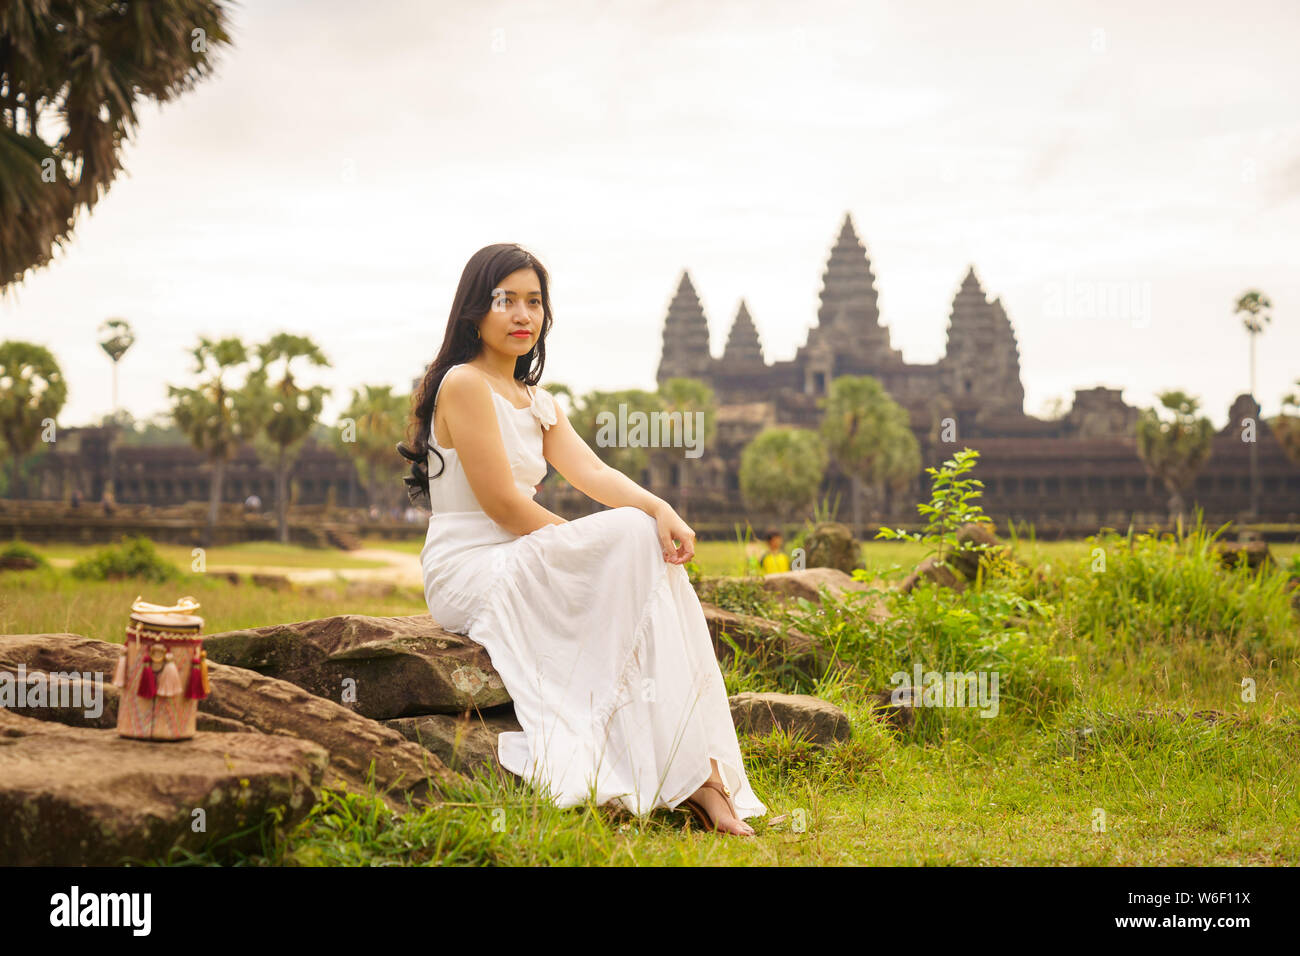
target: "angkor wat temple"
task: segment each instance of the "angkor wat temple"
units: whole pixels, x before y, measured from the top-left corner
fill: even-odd
[[[1135,429],[1140,410],[1123,402],[1120,388],[1096,387],[1075,390],[1072,408],[1060,419],[1044,420],[1025,414],[1017,336],[999,299],[989,299],[971,266],[954,298],[948,326],[946,355],[934,364],[906,364],[881,320],[871,262],[847,214],[825,268],[817,320],[793,359],[767,364],[752,318],[742,300],[720,358],[710,354],[708,322],[688,274],[684,273],[665,318],[658,382],[678,376],[698,379],[713,387],[719,406],[717,451],[686,464],[696,516],[721,517],[737,509],[740,452],[764,427],[786,425],[817,429],[822,413],[817,404],[837,376],[873,376],[909,414],[924,466],[935,465],[966,445],[981,452],[976,474],[984,483],[984,509],[995,518],[1079,529],[1163,522],[1169,496],[1138,458]],[[1249,446],[1241,438],[1241,419],[1258,415],[1259,407],[1247,394],[1232,403],[1228,424],[1215,436],[1211,455],[1187,498],[1205,509],[1207,521],[1244,518],[1250,507]],[[1300,510],[1300,465],[1290,460],[1268,425],[1261,421],[1257,432],[1261,520],[1295,521]],[[832,463],[825,492],[841,491],[840,517],[845,516],[850,486]],[[923,471],[903,507],[893,506],[894,517],[915,517],[914,502],[929,486]],[[947,417],[955,421],[955,442],[945,443],[938,424]],[[660,478],[671,489],[677,474]]]
[[[679,376],[701,379],[714,389],[719,405],[717,441],[699,458],[656,456],[635,480],[676,505],[701,533],[729,533],[734,522],[766,523],[768,517],[749,513],[738,492],[741,450],[766,427],[784,425],[818,429],[822,413],[817,404],[838,375],[874,376],[909,415],[924,466],[937,464],[965,445],[981,452],[976,474],[984,483],[984,510],[1003,524],[1008,519],[1034,524],[1039,532],[1090,533],[1100,527],[1148,526],[1166,521],[1168,495],[1137,456],[1135,432],[1138,410],[1123,402],[1119,388],[1094,387],[1075,390],[1072,408],[1059,419],[1045,420],[1025,414],[1017,339],[1008,314],[996,297],[990,301],[971,267],[952,301],[945,357],[932,364],[906,364],[881,322],[872,267],[847,214],[825,267],[819,314],[793,359],[767,364],[754,323],[742,301],[720,358],[710,355],[708,322],[688,275],[684,273],[666,316],[657,381]],[[98,500],[111,471],[119,503],[163,506],[208,499],[210,468],[190,445],[121,447],[111,468],[105,428],[64,428],[57,444],[34,468],[32,497],[65,501],[75,488],[88,502]],[[1227,425],[1215,436],[1211,455],[1187,498],[1214,522],[1244,519],[1250,507],[1249,446],[1241,440],[1241,419],[1258,415],[1258,406],[1244,394],[1232,404]],[[309,440],[292,469],[299,504],[364,507],[366,499],[352,462],[330,445]],[[1290,459],[1266,422],[1258,421],[1260,520],[1295,522],[1300,518],[1300,466]],[[256,492],[268,509],[274,505],[273,475],[246,446],[229,465],[222,498],[233,504]],[[536,499],[555,512],[573,517],[600,507],[550,474]],[[886,516],[892,521],[916,521],[915,502],[928,495],[928,478],[922,470],[907,493],[889,497]],[[849,516],[850,484],[832,463],[819,499],[839,495],[841,520]],[[955,422],[954,442],[945,442],[937,424],[948,417]],[[391,505],[406,505],[399,481],[393,480]]]

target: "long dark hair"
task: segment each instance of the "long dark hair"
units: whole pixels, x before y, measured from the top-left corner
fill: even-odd
[[[441,348],[413,393],[406,431],[406,440],[397,444],[397,452],[412,465],[410,475],[404,478],[408,500],[430,511],[428,458],[430,451],[439,458],[440,466],[435,478],[443,473],[445,460],[431,442],[435,398],[442,379],[452,366],[466,362],[478,356],[484,347],[476,331],[492,304],[492,292],[509,275],[521,269],[532,268],[538,276],[543,308],[542,327],[533,348],[517,358],[513,377],[528,385],[537,385],[544,369],[546,338],[552,324],[548,272],[536,257],[517,244],[499,243],[483,247],[471,257],[464,268],[451,308]]]

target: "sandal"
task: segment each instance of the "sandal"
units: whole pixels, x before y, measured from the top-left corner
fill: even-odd
[[[732,831],[721,831],[702,804],[692,797],[687,797],[680,805],[688,808],[706,831],[730,833]],[[731,798],[731,791],[725,784],[707,780],[702,786],[708,787],[722,794],[726,800],[733,817],[740,819],[736,810],[735,805]],[[731,834],[739,836],[747,834]]]

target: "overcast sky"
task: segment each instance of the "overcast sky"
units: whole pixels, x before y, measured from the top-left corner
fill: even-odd
[[[1006,307],[1019,339],[1028,413],[1094,384],[1121,387],[1128,402],[1147,405],[1162,388],[1185,387],[1222,426],[1230,399],[1248,388],[1248,339],[1231,310],[1238,294],[1257,286],[1273,299],[1275,322],[1259,341],[1258,395],[1268,415],[1300,376],[1300,10],[1295,0],[1152,2],[716,2],[275,2],[244,0],[216,75],[165,108],[146,107],[120,179],[56,260],[0,303],[1,335],[51,347],[71,382],[64,426],[97,420],[111,404],[111,364],[95,343],[104,318],[126,316],[138,338],[122,365],[121,404],[142,419],[167,408],[165,383],[192,385],[190,352],[200,334],[260,340],[280,329],[313,336],[334,366],[306,378],[337,389],[324,417],[331,422],[360,384],[391,384],[403,392],[439,348],[460,270],[475,250],[492,242],[521,242],[551,269],[554,316],[545,381],[589,388],[653,387],[665,310],[685,267],[699,289],[718,355],[743,296],[771,361],[791,358],[814,322],[823,269],[844,213],[851,212],[873,263],[883,321],[908,362],[932,362],[942,356],[951,301],[969,264]],[[1123,292],[1107,312],[1088,295]]]

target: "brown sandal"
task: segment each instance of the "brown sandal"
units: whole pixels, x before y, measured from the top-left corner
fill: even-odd
[[[688,797],[679,804],[688,808],[706,831],[730,833],[732,831],[721,831],[702,804],[692,797]],[[722,794],[726,800],[733,817],[740,819],[731,796],[731,791],[725,784],[706,780],[702,786],[710,788]],[[743,834],[731,834],[739,836]]]

